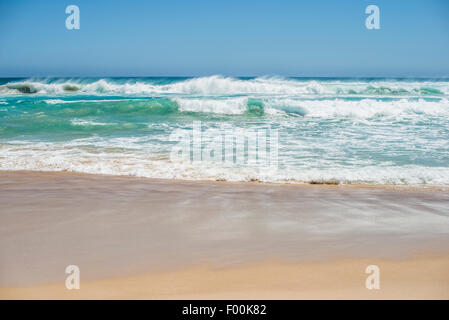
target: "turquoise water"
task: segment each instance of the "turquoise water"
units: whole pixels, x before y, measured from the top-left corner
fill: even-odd
[[[327,79],[270,77],[252,78],[232,78],[212,76],[199,78],[102,78],[0,79],[0,170],[66,171],[176,179],[285,182],[337,181],[343,183],[430,185],[449,185],[449,79]],[[188,159],[175,160],[169,156],[176,143],[169,136],[177,130],[192,132],[193,123],[201,122],[202,129],[225,133],[237,129],[247,130],[268,128],[278,131],[278,167],[268,169],[245,163],[232,165],[216,162],[193,162]]]

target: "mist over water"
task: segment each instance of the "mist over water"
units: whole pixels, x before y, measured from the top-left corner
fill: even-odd
[[[212,76],[199,78],[158,78],[0,79],[0,170],[74,171],[100,174],[129,175],[173,179],[286,182],[291,183],[326,181],[353,184],[449,185],[449,79],[324,79],[265,77],[257,78],[231,78]],[[249,165],[226,166],[221,163],[197,163],[170,160],[170,152],[176,142],[169,139],[171,133],[176,129],[191,130],[194,121],[201,121],[203,130],[255,129],[272,128],[279,131],[279,169],[265,170]]]

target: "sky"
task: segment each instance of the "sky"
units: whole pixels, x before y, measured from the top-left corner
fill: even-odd
[[[219,74],[226,76],[256,76],[267,75],[319,77],[449,77],[449,0],[311,0],[307,1],[295,0],[182,0],[129,0],[125,1],[111,0],[0,0],[0,77],[63,76],[201,76]],[[365,8],[372,4],[380,8],[380,30],[368,30],[365,26]],[[65,10],[68,5],[77,5],[80,10],[80,30],[67,30],[65,21],[68,15]]]

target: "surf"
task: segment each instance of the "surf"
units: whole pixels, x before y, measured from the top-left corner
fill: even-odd
[[[109,78],[97,79],[93,78],[51,79],[23,79],[10,81],[0,85],[0,95],[41,94],[57,95],[82,94],[104,95],[108,94],[119,95],[146,95],[169,94],[182,94],[208,96],[250,94],[273,95],[334,95],[338,96],[345,95],[392,96],[444,96],[449,94],[449,81],[445,79],[441,80],[412,80],[390,79],[370,79],[366,80],[360,79],[312,79],[273,77],[237,78],[215,75],[206,77],[190,78],[144,78],[140,79],[128,78],[113,79]]]
[[[0,170],[70,171],[97,174],[128,175],[169,179],[276,182],[281,183],[413,185],[428,186],[449,186],[449,158],[447,154],[449,137],[449,81],[445,79],[335,79],[267,77],[240,78],[215,75],[206,77],[186,78],[50,78],[0,79]],[[176,143],[168,138],[180,129],[186,136],[193,135],[192,124],[199,121],[206,132],[216,132],[207,139],[212,140],[227,133],[268,128],[279,131],[279,169],[262,170],[254,165],[194,162],[170,159],[171,150]],[[246,158],[251,151],[246,147],[241,150]]]

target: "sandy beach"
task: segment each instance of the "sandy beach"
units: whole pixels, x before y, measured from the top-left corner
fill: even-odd
[[[0,288],[0,299],[222,299],[226,300],[233,299],[449,299],[449,255],[434,256],[414,257],[404,260],[358,259],[337,260],[324,263],[289,264],[277,262],[260,263],[241,267],[216,268],[208,266],[191,267],[169,272],[160,272],[124,277],[116,277],[90,281],[82,284],[79,290],[67,290],[63,283],[57,283],[25,287]],[[381,279],[382,284],[379,290],[366,290],[365,285],[366,274],[362,270],[374,263],[382,270]]]
[[[39,299],[50,298],[73,299],[118,299],[332,299],[449,299],[449,223],[448,214],[449,194],[444,190],[428,188],[384,188],[378,187],[171,181],[141,178],[63,173],[5,171],[0,173],[0,299]],[[81,289],[68,291],[65,287],[65,267],[73,264],[79,266],[81,273]],[[365,284],[367,265],[378,265],[380,269],[380,290],[366,290]]]

